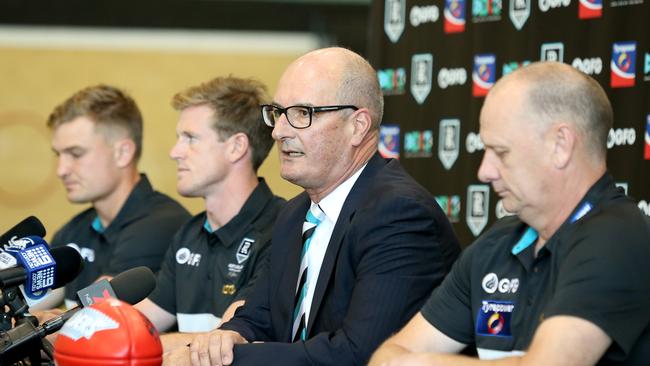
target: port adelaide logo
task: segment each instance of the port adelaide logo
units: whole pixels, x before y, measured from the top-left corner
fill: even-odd
[[[460,130],[460,119],[443,119],[440,121],[439,130],[438,157],[446,170],[450,170],[457,159],[459,154]]]
[[[412,56],[411,71],[411,80],[410,89],[414,98],[418,104],[422,104],[430,93],[432,84],[432,68],[433,58],[432,54],[416,54]]]
[[[487,223],[489,214],[488,212],[489,200],[489,186],[481,184],[482,185],[472,185],[468,186],[467,196],[466,217],[466,222],[470,230],[474,236],[478,236],[485,227]]]
[[[531,0],[509,0],[509,17],[514,26],[518,31],[522,29],[528,19],[530,15],[531,7]]]
[[[396,43],[399,39],[405,28],[405,20],[406,0],[385,0],[384,19],[384,30],[391,42]]]

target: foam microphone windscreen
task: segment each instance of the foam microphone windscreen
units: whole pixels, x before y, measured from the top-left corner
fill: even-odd
[[[39,219],[34,216],[29,216],[0,236],[0,245],[4,245],[11,239],[15,237],[20,238],[30,236],[36,236],[43,237],[46,235],[46,231],[43,225]]]
[[[152,323],[143,315],[132,306],[116,299],[110,299],[90,305],[79,311],[67,321],[59,333],[55,344],[54,358],[58,366],[93,366],[97,365],[126,366],[157,366],[162,364],[162,346],[158,333]]]
[[[57,247],[50,250],[50,254],[51,254],[56,263],[56,273],[55,282],[52,288],[58,288],[64,286],[76,278],[83,268],[83,260],[78,251],[71,247],[64,246],[60,247]]]
[[[156,285],[156,280],[154,274],[148,267],[142,266],[139,267],[135,267],[119,274],[112,279],[110,283],[118,299],[119,299],[129,304],[134,304],[138,303],[147,297],[154,289]]]

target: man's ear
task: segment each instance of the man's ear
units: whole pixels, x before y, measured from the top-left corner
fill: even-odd
[[[241,132],[233,135],[228,138],[227,149],[228,156],[230,162],[235,162],[243,158],[249,151],[250,143],[247,135]]]
[[[113,142],[113,148],[115,163],[119,168],[123,168],[127,166],[133,162],[135,158],[136,146],[134,141],[130,139],[124,138],[122,139],[118,139]]]
[[[353,134],[351,142],[352,142],[353,146],[359,146],[364,140],[366,136],[370,130],[372,126],[372,120],[368,108],[361,108],[354,113],[351,117],[353,120]]]
[[[570,162],[574,153],[576,145],[577,132],[574,126],[564,123],[560,123],[554,127],[551,136],[553,145],[552,158],[552,162],[555,167],[559,169],[564,169]]]

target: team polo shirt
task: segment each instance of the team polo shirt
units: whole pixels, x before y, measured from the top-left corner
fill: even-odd
[[[60,229],[54,236],[51,243],[52,247],[67,245],[79,250],[84,262],[83,269],[76,278],[65,286],[65,297],[68,307],[76,305],[76,292],[92,283],[103,275],[114,276],[128,269],[139,266],[147,266],[155,272],[159,270],[162,261],[175,233],[192,216],[180,204],[164,194],[154,191],[146,175],[142,174],[139,180],[115,218],[108,227],[103,228],[94,208],[90,208],[77,215]]]
[[[423,317],[440,331],[459,342],[476,346],[479,357],[487,359],[522,354],[527,350],[540,323],[550,317],[557,315],[575,316],[587,320],[601,328],[614,341],[599,364],[647,365],[650,356],[650,232],[638,207],[616,187],[610,175],[606,173],[589,191],[567,219],[535,256],[534,251],[537,233],[514,216],[502,219],[465,250],[441,285],[437,288],[422,309]]]
[[[202,332],[212,330],[220,324],[222,314],[232,302],[246,298],[259,274],[262,262],[266,258],[271,238],[272,226],[278,213],[285,201],[273,195],[263,178],[259,183],[238,214],[225,225],[214,231],[209,226],[205,212],[195,216],[179,230],[170,249],[167,253],[157,280],[157,286],[149,299],[168,312],[176,315],[179,332]]]

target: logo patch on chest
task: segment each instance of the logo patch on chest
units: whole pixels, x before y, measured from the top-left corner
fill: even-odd
[[[483,300],[481,308],[479,308],[476,320],[476,333],[479,335],[488,336],[511,337],[511,316],[515,307],[514,302],[504,301],[493,301]]]
[[[236,253],[236,257],[238,264],[241,264],[246,261],[249,257],[252,250],[252,247],[256,240],[248,238],[244,238],[240,244]]]

